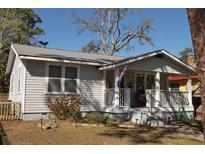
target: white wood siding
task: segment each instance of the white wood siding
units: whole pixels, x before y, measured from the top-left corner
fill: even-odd
[[[149,71],[160,72],[176,74],[189,74],[190,72],[183,67],[176,63],[166,56],[162,57],[164,58],[154,57],[152,57],[135,62],[131,63],[128,65],[128,69],[138,70],[145,71]]]
[[[23,62],[18,58],[20,57],[15,57],[15,59],[13,67],[11,74],[12,76],[13,74],[13,82],[11,82],[12,78],[10,78],[10,85],[9,96],[9,100],[13,101],[14,102],[19,102],[23,104],[24,100],[25,84],[25,62]],[[18,80],[20,76],[20,91],[18,93]],[[19,67],[21,67],[20,75],[19,77]],[[11,87],[13,88],[13,92],[11,92]],[[22,107],[22,111],[23,113],[23,109]],[[23,108],[23,105],[22,106]]]
[[[27,65],[26,80],[26,90],[25,109],[25,113],[29,113],[44,112],[49,112],[48,104],[47,101],[45,93],[46,83],[45,76],[46,64],[42,62],[31,61],[27,61]]]
[[[103,75],[103,71],[98,71],[96,67],[95,66],[81,65],[80,70],[80,82],[79,91],[81,95],[82,104],[81,106],[81,110],[89,111],[96,110],[98,111],[101,110],[104,105],[104,84]]]
[[[50,112],[49,108],[48,107],[49,99],[50,97],[52,101],[56,97],[62,96],[65,94],[47,94],[47,88],[46,90],[47,85],[46,80],[46,63],[42,62],[31,61],[27,61],[26,85],[26,87],[25,113],[39,113]],[[95,66],[81,65],[79,68],[79,85],[78,90],[81,96],[82,110],[99,110],[102,108],[103,104],[104,92],[103,71],[98,71],[96,67]],[[51,64],[54,65],[54,63]]]

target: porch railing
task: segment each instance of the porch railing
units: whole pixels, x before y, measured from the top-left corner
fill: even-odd
[[[105,96],[104,94],[105,100],[105,104],[108,106],[113,106],[115,102],[116,99],[118,99],[119,104],[115,104],[121,107],[129,107],[130,105],[130,89],[126,88],[120,88],[119,91],[115,90],[115,88],[110,88],[112,89],[105,89]]]
[[[187,106],[189,105],[188,94],[188,92],[173,91],[161,90],[160,91],[160,98],[159,105],[163,107],[172,107]],[[155,98],[156,90],[152,89],[148,89],[147,91],[146,89],[146,98],[147,104],[150,104],[150,106],[155,106]]]

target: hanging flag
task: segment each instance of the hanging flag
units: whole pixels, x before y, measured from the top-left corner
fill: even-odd
[[[119,89],[120,87],[120,85],[126,70],[127,66],[128,65],[126,65],[122,72],[120,74],[117,78],[116,83],[118,87]]]

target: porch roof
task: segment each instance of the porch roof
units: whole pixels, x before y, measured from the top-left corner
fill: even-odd
[[[180,65],[186,69],[187,69],[192,72],[194,73],[196,72],[195,68],[192,67],[192,66],[185,63],[178,58],[173,55],[167,51],[163,49],[159,50],[158,50],[151,52],[136,56],[123,59],[116,62],[114,62],[110,64],[105,65],[99,68],[99,70],[104,70],[114,68],[125,65],[138,61],[149,58],[151,57],[164,55],[168,57],[172,60],[177,64]]]

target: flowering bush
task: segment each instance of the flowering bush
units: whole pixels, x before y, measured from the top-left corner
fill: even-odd
[[[62,96],[64,97],[60,97],[56,99],[54,103],[49,103],[49,107],[50,109],[56,117],[58,119],[63,120],[72,118],[76,118],[76,116],[79,116],[80,112],[80,103],[79,99],[78,99],[74,97],[66,96]]]

